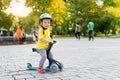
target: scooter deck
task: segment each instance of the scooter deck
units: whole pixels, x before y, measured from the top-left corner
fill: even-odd
[[[31,66],[33,67],[27,67],[28,70],[37,70],[39,68],[37,67]]]
[[[34,66],[30,67],[27,67],[27,70],[38,70],[38,67],[32,67]],[[51,71],[48,69],[44,68],[45,71]]]
[[[31,63],[27,63],[27,69],[30,70],[37,70],[39,68],[35,66],[34,65],[33,67]]]
[[[27,70],[37,70],[39,68],[36,66],[32,66],[32,64],[31,63],[27,63]],[[49,68],[43,68],[47,71],[49,71]]]

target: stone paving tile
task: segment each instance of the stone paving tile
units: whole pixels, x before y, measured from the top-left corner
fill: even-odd
[[[39,55],[31,52],[31,48],[35,46],[35,44],[20,45],[0,46],[0,80],[120,80],[120,40],[119,38],[115,39],[96,38],[95,41],[88,41],[88,39],[84,38],[80,40],[77,40],[73,38],[59,38],[55,40],[57,40],[57,44],[54,45],[52,50],[53,54],[53,57],[63,63],[64,67],[64,69],[62,72],[54,73],[48,72],[44,74],[37,73],[39,72],[37,71],[32,71],[26,70],[26,63],[30,62],[37,67],[40,57]],[[46,60],[45,67],[48,63]]]
[[[0,80],[13,80],[15,79],[11,76],[0,76]]]

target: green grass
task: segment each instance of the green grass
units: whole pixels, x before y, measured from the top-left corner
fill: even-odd
[[[53,38],[66,38],[75,37],[75,35],[53,35]],[[120,34],[108,34],[107,38],[108,37],[120,37]],[[105,37],[105,34],[100,33],[100,34],[95,35],[94,37]],[[87,36],[83,36],[81,37],[87,38],[89,36],[85,35]]]

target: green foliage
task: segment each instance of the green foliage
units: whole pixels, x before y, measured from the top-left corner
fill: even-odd
[[[82,18],[77,18],[75,21],[76,24],[81,24],[82,22]]]
[[[8,1],[4,0],[0,0],[0,11],[3,10],[5,10],[9,5],[11,0],[6,0]]]
[[[100,18],[103,13],[101,9],[102,8],[99,8],[96,4],[96,0],[91,0],[93,1],[89,0],[68,0],[67,3],[69,3],[67,6],[69,10],[69,11],[71,14],[71,19],[72,23],[75,23],[73,24],[78,23],[81,25],[81,30],[84,35],[88,34],[87,33],[88,28],[87,30],[87,24],[90,19],[91,19],[95,24],[97,20],[98,22],[98,18]]]
[[[10,28],[12,24],[12,20],[9,15],[7,15],[4,11],[8,6],[9,5],[11,0],[6,0],[8,1],[4,0],[0,0],[0,28],[4,28],[8,30],[10,29],[8,28]]]
[[[104,6],[107,7],[105,6],[109,7],[111,6],[114,7],[120,7],[120,0],[104,0]]]
[[[33,26],[37,26],[39,25],[38,21],[40,14],[45,13],[50,13],[53,17],[53,33],[56,34],[74,34],[75,25],[76,23],[81,25],[81,32],[85,35],[87,35],[87,30],[88,32],[87,25],[88,21],[91,19],[95,24],[95,30],[94,28],[95,34],[98,32],[102,34],[103,34],[106,29],[108,31],[113,30],[114,34],[115,32],[115,31],[120,29],[120,14],[119,8],[120,10],[120,0],[101,0],[105,2],[104,3],[103,6],[98,6],[96,3],[97,0],[26,0],[26,6],[31,7],[33,10],[29,15],[23,18],[19,17],[18,16],[19,22],[17,22],[16,17],[13,15],[12,14],[8,15],[4,12],[6,8],[7,8],[10,3],[11,0],[1,0],[0,3],[0,28],[3,27],[7,29],[8,29],[11,27],[15,27],[19,25],[23,25],[25,27],[25,31],[28,33],[30,33]],[[15,0],[18,1],[19,3],[19,0]]]
[[[116,30],[113,28],[115,28],[115,24],[116,26],[119,22],[117,18],[116,20],[115,18],[120,17],[119,13],[118,9],[119,11],[120,5],[120,0],[104,0],[104,3],[102,7],[101,5],[101,7],[96,4],[96,1],[98,0],[65,0],[65,2],[69,5],[67,5],[69,13],[70,13],[72,18],[71,19],[72,23],[74,23],[74,19],[76,24],[76,19],[81,18],[82,20],[81,27],[82,25],[81,31],[83,34],[87,34],[87,24],[90,19],[92,19],[92,20],[95,24],[95,30],[93,30],[97,33],[98,32],[103,32],[103,34],[105,30],[109,30],[108,31],[112,29],[112,30]],[[78,22],[79,24],[79,21]]]
[[[114,0],[105,0],[104,2],[104,6],[115,6]]]
[[[105,33],[103,32],[108,31],[112,29],[111,24],[112,20],[113,20],[111,16],[107,15],[103,16],[103,17],[100,23],[102,24],[99,24],[98,30],[100,30],[98,31]]]
[[[5,28],[5,29],[9,30],[9,28],[10,28],[12,24],[12,20],[10,19],[10,15],[9,17],[6,13],[2,12],[0,14],[0,26],[1,28]]]
[[[31,18],[29,18],[32,16],[34,19],[32,20],[34,20],[33,24],[35,25],[36,23],[35,23],[37,19],[37,23],[38,21],[40,14],[44,13],[45,12],[51,14],[53,18],[53,26],[52,24],[53,28],[53,30],[57,30],[55,29],[59,30],[59,29],[53,27],[55,27],[60,26],[65,23],[63,22],[69,19],[68,18],[66,10],[67,10],[66,7],[65,3],[61,0],[27,0],[26,3],[27,6],[31,6],[33,8],[33,12],[31,13],[35,14],[30,16],[30,17],[27,17],[28,18],[31,20]],[[36,16],[36,18],[33,17]],[[63,30],[62,26],[61,28]],[[56,33],[55,31],[54,33]]]
[[[51,4],[49,3],[53,0],[26,0],[26,6],[34,8],[33,9],[33,11],[37,11],[35,12],[39,11],[39,13],[42,13],[47,12],[46,8]]]
[[[31,13],[31,14],[24,18],[20,18],[19,24],[24,26],[26,33],[30,34],[31,32],[32,27],[34,26],[38,26],[39,22],[38,24],[39,20],[38,22],[39,18],[38,20],[39,17],[33,13]],[[31,18],[31,16],[32,16],[32,17]]]

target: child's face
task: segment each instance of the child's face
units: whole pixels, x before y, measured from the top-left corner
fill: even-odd
[[[50,25],[51,20],[49,19],[43,19],[43,21],[41,23],[44,28],[48,28]]]

